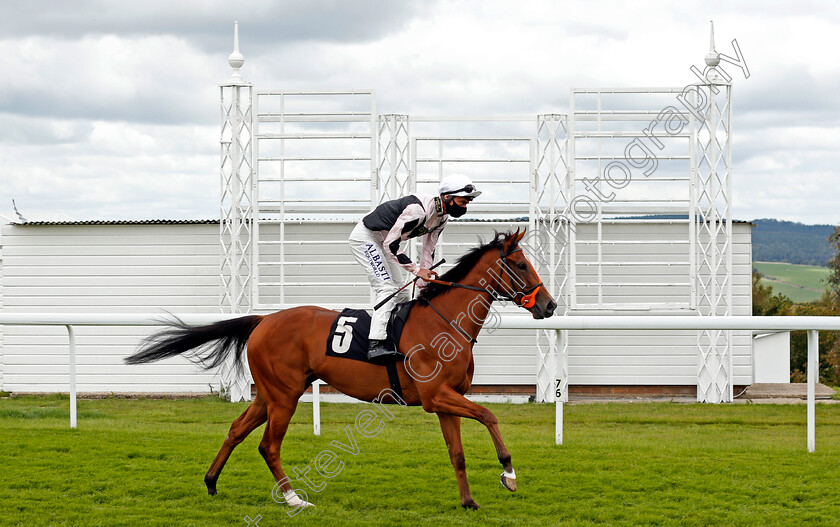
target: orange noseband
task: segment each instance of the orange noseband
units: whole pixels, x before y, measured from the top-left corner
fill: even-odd
[[[536,297],[541,287],[543,287],[542,282],[529,294],[523,296],[520,302],[520,305],[525,308],[528,309],[532,308],[536,303]]]

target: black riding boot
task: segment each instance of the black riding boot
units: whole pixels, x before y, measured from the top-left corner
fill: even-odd
[[[376,364],[382,364],[396,360],[401,360],[405,357],[396,350],[391,348],[387,340],[372,339],[369,341],[368,358],[369,361]]]

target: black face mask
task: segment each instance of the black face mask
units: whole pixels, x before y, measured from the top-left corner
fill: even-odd
[[[458,218],[464,215],[467,211],[467,207],[458,205],[454,200],[454,198],[450,198],[446,203],[446,213],[454,218]]]

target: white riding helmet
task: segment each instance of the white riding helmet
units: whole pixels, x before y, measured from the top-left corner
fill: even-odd
[[[451,174],[442,181],[439,190],[439,195],[447,194],[453,196],[460,196],[472,199],[480,195],[482,192],[477,190],[469,177],[463,174]]]

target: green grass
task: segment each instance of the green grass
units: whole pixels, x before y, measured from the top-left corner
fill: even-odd
[[[829,269],[825,267],[800,265],[770,262],[755,262],[752,266],[763,275],[762,283],[773,286],[774,293],[782,293],[796,302],[807,302],[819,299],[825,290],[825,280],[829,273]]]
[[[837,498],[840,478],[840,405],[817,405],[817,452],[805,452],[805,405],[691,405],[662,403],[566,405],[564,446],[553,445],[553,405],[488,405],[497,415],[516,468],[519,490],[509,494],[498,482],[500,468],[486,430],[478,422],[463,421],[468,474],[479,511],[461,510],[454,476],[436,418],[417,408],[393,408],[395,416],[375,438],[356,437],[359,453],[353,456],[330,445],[331,440],[347,443],[344,430],[367,405],[322,405],[322,436],[312,436],[310,405],[301,404],[284,442],[283,458],[285,469],[312,467],[316,455],[329,448],[345,466],[320,492],[308,492],[316,507],[291,518],[271,497],[273,481],[256,448],[263,431],[261,427],[234,452],[220,479],[218,496],[207,496],[202,479],[233,419],[245,406],[213,400],[79,400],[78,430],[69,430],[67,396],[0,399],[0,525],[151,525],[184,526],[247,525],[243,518],[261,516],[260,525],[669,525],[837,525],[840,521],[840,502]],[[312,469],[313,482],[323,481]]]

